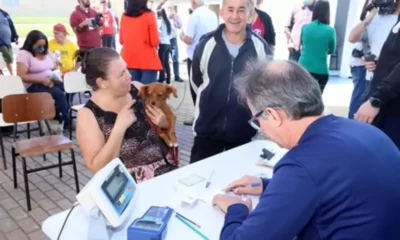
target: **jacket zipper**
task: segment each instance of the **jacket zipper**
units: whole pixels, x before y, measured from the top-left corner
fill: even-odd
[[[227,105],[229,105],[230,100],[230,96],[232,84],[232,82],[234,71],[234,60],[235,60],[231,55],[231,66],[230,75],[229,84],[227,100]],[[227,113],[224,120],[223,131],[225,131],[227,122],[228,120],[228,115]]]

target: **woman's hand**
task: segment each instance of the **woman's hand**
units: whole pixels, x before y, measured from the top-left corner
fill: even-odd
[[[166,116],[163,111],[162,112],[159,108],[151,106],[147,106],[146,109],[146,113],[147,115],[154,124],[159,127],[164,129],[168,128],[169,124],[168,120]]]
[[[50,88],[54,86],[54,82],[49,78],[46,78],[42,80],[41,83],[45,86]]]
[[[114,128],[116,128],[120,131],[125,132],[127,128],[129,128],[137,119],[135,115],[132,107],[136,102],[135,100],[131,100],[129,103],[124,106],[118,114]]]

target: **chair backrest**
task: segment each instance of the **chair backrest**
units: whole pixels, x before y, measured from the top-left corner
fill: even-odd
[[[30,121],[49,120],[54,118],[56,113],[55,110],[55,103],[53,97],[48,93],[27,93],[25,94],[19,94],[9,95],[5,96],[2,100],[2,104],[3,118],[6,123],[16,123]]]
[[[20,77],[16,76],[6,76],[0,75],[0,99],[1,99],[8,95],[17,94],[21,94],[26,92],[25,88],[22,81]]]
[[[64,81],[63,79],[64,85],[64,89],[66,93],[77,93],[81,92],[90,91],[92,90],[86,83],[85,75],[83,73],[79,72],[67,72],[64,76]]]

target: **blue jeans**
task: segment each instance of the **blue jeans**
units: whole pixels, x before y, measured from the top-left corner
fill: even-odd
[[[63,86],[63,84],[59,83],[57,84],[56,84],[51,88],[45,86],[41,84],[32,84],[27,90],[28,93],[47,92],[51,94],[55,102],[56,107],[57,109],[62,115],[64,121],[64,125],[68,125],[69,123],[69,116],[67,99]]]
[[[177,79],[180,77],[179,68],[179,53],[177,38],[172,38],[174,39],[170,39],[170,41],[171,51],[170,49],[171,56],[173,63],[173,67],[175,79]]]
[[[158,71],[152,70],[134,69],[128,69],[128,70],[132,77],[132,81],[138,81],[144,84],[148,84],[153,83],[157,81],[157,75]]]
[[[358,110],[362,104],[366,101],[367,92],[369,85],[369,83],[366,79],[366,70],[364,66],[353,66],[355,67],[351,67],[351,71],[354,88],[352,93],[350,105],[349,109],[348,118],[353,119],[354,115]]]

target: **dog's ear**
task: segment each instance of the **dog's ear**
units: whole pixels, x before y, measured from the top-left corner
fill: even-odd
[[[148,85],[145,85],[141,86],[141,87],[139,91],[139,94],[138,94],[140,98],[145,99],[149,94],[149,87]]]
[[[172,93],[175,98],[178,98],[177,91],[177,89],[175,87],[167,85],[169,86],[166,87],[166,91],[168,96]]]

